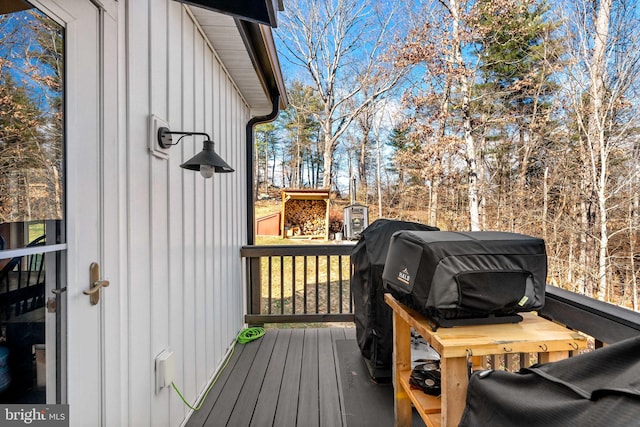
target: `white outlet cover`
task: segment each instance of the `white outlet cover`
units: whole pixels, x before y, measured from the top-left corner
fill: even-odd
[[[170,128],[169,127],[168,123],[164,120],[155,115],[151,114],[149,121],[149,131],[148,146],[150,153],[157,157],[165,160],[169,158],[169,149],[162,148],[158,143],[158,139],[157,136],[159,128],[164,127]]]
[[[155,359],[155,381],[156,395],[165,387],[170,386],[174,379],[174,353],[169,349],[164,349]]]

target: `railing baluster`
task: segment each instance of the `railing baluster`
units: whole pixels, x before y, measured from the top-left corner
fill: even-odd
[[[319,256],[315,256],[315,312],[318,313],[319,311]]]
[[[284,256],[280,256],[280,313],[284,315]]]
[[[353,299],[351,287],[351,277],[353,277],[354,271],[354,267],[349,260],[349,312],[352,313],[354,312],[353,307]]]
[[[330,266],[331,268],[330,261],[330,256],[326,256],[327,276],[327,313],[331,313],[331,281]]]
[[[296,314],[296,256],[292,256],[292,286],[291,284],[292,292],[292,314]]]
[[[339,294],[339,313],[343,313],[343,296],[342,269],[342,257],[338,256],[338,272]]]
[[[273,276],[272,271],[272,262],[273,258],[272,257],[268,257],[268,309],[268,314],[272,314],[272,288],[273,284],[272,279]]]
[[[308,258],[304,255],[303,262],[303,279],[304,287],[303,298],[304,314],[307,314],[307,294],[308,296],[307,289],[307,278]]]
[[[268,309],[267,305],[268,301],[263,302],[263,286],[262,282],[263,278],[262,269],[263,258],[257,257],[249,257],[247,260],[247,264],[248,272],[247,277],[249,288],[248,290],[249,294],[249,313],[262,313]]]
[[[512,371],[512,369],[513,367],[511,354],[505,354],[504,356],[504,360],[505,370],[508,371]]]

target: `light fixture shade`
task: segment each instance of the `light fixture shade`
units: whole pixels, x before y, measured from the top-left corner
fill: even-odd
[[[200,171],[202,165],[208,166],[212,167],[215,173],[225,173],[234,172],[234,169],[229,166],[214,150],[214,143],[206,139],[203,144],[203,150],[199,153],[184,163],[180,165],[183,168],[196,171]]]

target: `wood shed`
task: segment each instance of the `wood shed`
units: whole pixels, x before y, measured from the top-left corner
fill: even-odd
[[[282,236],[286,238],[320,238],[329,240],[329,190],[321,189],[282,189],[282,209],[281,224]]]

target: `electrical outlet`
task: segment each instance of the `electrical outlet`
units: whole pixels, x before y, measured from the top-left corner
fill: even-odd
[[[169,155],[169,148],[162,148],[158,143],[158,129],[162,127],[170,128],[167,122],[152,114],[149,119],[149,131],[148,148],[151,153],[155,156],[162,159],[168,159]]]
[[[155,358],[156,394],[158,394],[163,388],[171,385],[174,379],[174,353],[169,349],[165,349]]]

